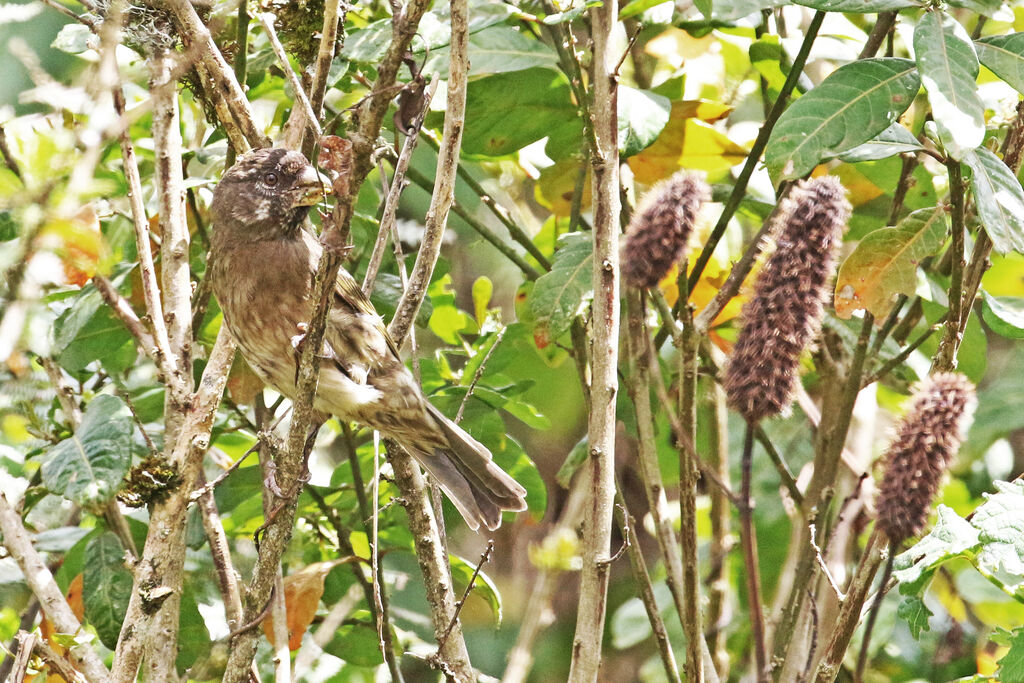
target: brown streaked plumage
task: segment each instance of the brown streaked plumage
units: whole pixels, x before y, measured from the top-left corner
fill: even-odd
[[[288,397],[294,396],[297,357],[293,341],[312,316],[311,286],[322,249],[316,238],[303,226],[309,207],[324,196],[320,177],[300,153],[281,149],[262,149],[245,154],[225,174],[215,190],[211,209],[213,228],[211,242],[213,287],[228,326],[250,366],[270,385]],[[492,530],[500,526],[502,510],[525,510],[525,489],[494,463],[488,450],[428,403],[409,370],[405,367],[380,318],[351,275],[340,270],[325,334],[320,376],[314,408],[368,426],[397,441],[431,473],[474,531],[482,524]]]

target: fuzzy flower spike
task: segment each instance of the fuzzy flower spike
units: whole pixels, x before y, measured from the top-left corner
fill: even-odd
[[[886,453],[886,469],[877,496],[878,525],[894,544],[921,533],[927,521],[933,499],[970,423],[976,401],[974,386],[960,373],[937,373],[920,383],[910,400],[907,411],[897,427],[896,434]]]
[[[683,256],[701,205],[711,197],[710,189],[704,181],[694,174],[681,170],[648,192],[634,214],[629,226],[622,251],[621,270],[624,279],[631,285],[638,288],[655,286]]]
[[[832,175],[799,182],[782,205],[775,234],[776,248],[759,272],[752,296],[742,309],[743,325],[726,372],[724,384],[729,404],[750,423],[780,413],[790,405],[797,380],[800,356],[818,334],[828,294],[828,284],[835,270],[837,255],[851,210],[840,182]]]

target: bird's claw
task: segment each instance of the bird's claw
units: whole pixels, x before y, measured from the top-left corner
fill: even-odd
[[[347,258],[354,246],[347,243],[346,239],[342,236],[339,230],[326,230],[321,234],[320,243],[324,251],[342,260]]]

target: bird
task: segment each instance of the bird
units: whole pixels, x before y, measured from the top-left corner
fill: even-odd
[[[295,396],[298,363],[297,340],[303,335],[314,310],[311,286],[324,248],[308,226],[308,210],[325,198],[323,178],[300,152],[278,148],[263,148],[244,153],[224,174],[214,190],[210,208],[211,225],[210,252],[212,288],[223,312],[224,321],[248,364],[264,382],[289,399]],[[351,274],[340,268],[331,301],[322,348],[319,380],[313,404],[315,411],[362,424],[397,442],[431,474],[471,528],[498,529],[504,511],[526,510],[526,489],[495,463],[488,449],[432,405],[401,358],[380,317]]]

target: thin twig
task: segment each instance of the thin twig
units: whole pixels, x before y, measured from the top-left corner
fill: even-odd
[[[327,83],[338,40],[339,27],[344,23],[342,5],[347,12],[348,4],[338,0],[328,0],[324,6],[323,25],[312,84],[310,90],[310,105],[317,120],[322,114],[323,104],[327,88]]]
[[[635,521],[625,507],[624,502],[620,495],[619,503],[616,507],[619,524],[625,545],[628,549],[631,566],[637,586],[637,592],[645,608],[665,671],[668,680],[674,683],[680,683],[679,671],[668,635],[655,598],[652,583],[642,550],[638,543],[631,539],[631,529],[635,527]]]
[[[751,493],[753,434],[755,425],[748,423],[745,432],[741,466],[742,473],[740,518],[741,522],[741,537],[744,553],[744,570],[750,614],[755,666],[755,681],[762,682],[767,680],[767,651],[757,544],[753,520],[753,501]]]
[[[858,657],[854,675],[854,681],[863,681],[863,676],[868,660],[870,641],[885,593],[884,587],[888,582],[892,574],[896,552],[896,546],[890,542],[889,554],[878,590],[872,601],[868,619],[864,628],[860,652]]]
[[[703,682],[705,678],[701,648],[703,633],[700,590],[696,508],[699,459],[693,449],[682,447],[678,449],[679,473],[680,544],[683,573],[683,599],[684,611],[681,616],[687,640],[687,651],[685,670],[688,681]],[[693,306],[687,305],[681,309],[680,318],[683,326],[682,345],[678,350],[679,378],[678,410],[680,426],[687,437],[687,443],[693,444],[697,433],[698,355],[699,338],[693,323]],[[680,268],[679,282],[685,286],[685,262]]]
[[[489,560],[494,548],[494,544],[493,539],[489,539],[486,548],[482,553],[461,598],[457,603],[453,616],[439,643],[438,652],[442,650],[460,613],[468,598],[472,590],[475,586],[475,582],[482,568]]]
[[[519,268],[529,280],[536,280],[541,274],[501,236],[492,230],[457,201],[452,204],[451,210],[470,226],[476,232]],[[410,168],[407,174],[409,179],[428,193],[432,190],[433,184],[426,176],[420,173],[414,168]]]
[[[963,288],[965,261],[965,210],[964,187],[960,162],[951,158],[947,164],[951,205],[951,244],[949,248],[951,255],[950,283],[948,293],[948,313],[946,317],[945,330],[936,352],[933,364],[936,370],[954,370],[957,364],[956,358],[962,338],[960,326],[964,304],[964,293]]]
[[[306,124],[317,140],[322,136],[322,131],[317,117],[298,77],[292,68],[287,56],[274,28],[275,15],[268,12],[260,14],[260,21],[271,45],[273,51],[276,56],[300,106],[304,116]]]
[[[840,603],[845,600],[845,596],[828,566],[816,541],[816,531],[814,523],[809,525],[809,536],[811,547],[813,548],[818,565],[827,580]]]
[[[383,258],[388,237],[395,226],[395,218],[400,198],[405,186],[405,178],[419,135],[407,135],[403,144],[402,149],[394,168],[394,173],[387,193],[383,212],[381,216],[378,234],[367,267],[362,286],[362,290],[368,297],[371,293]],[[429,105],[436,90],[438,80],[434,77],[424,91],[421,110],[411,123],[412,131],[418,131],[429,109]]]
[[[718,221],[713,229],[700,254],[695,261],[688,280],[689,290],[693,291],[714,251],[741,202],[751,177],[767,144],[774,126],[785,108],[788,98],[797,84],[825,16],[826,12],[818,10],[814,15],[804,33],[804,39],[778,97],[760,129],[742,170],[737,178],[732,191],[724,206]]]
[[[457,411],[454,421],[457,425],[461,421],[465,408],[476,387],[483,375],[488,361],[502,340],[507,329],[506,327],[501,327],[496,334],[493,342],[478,366]]]

